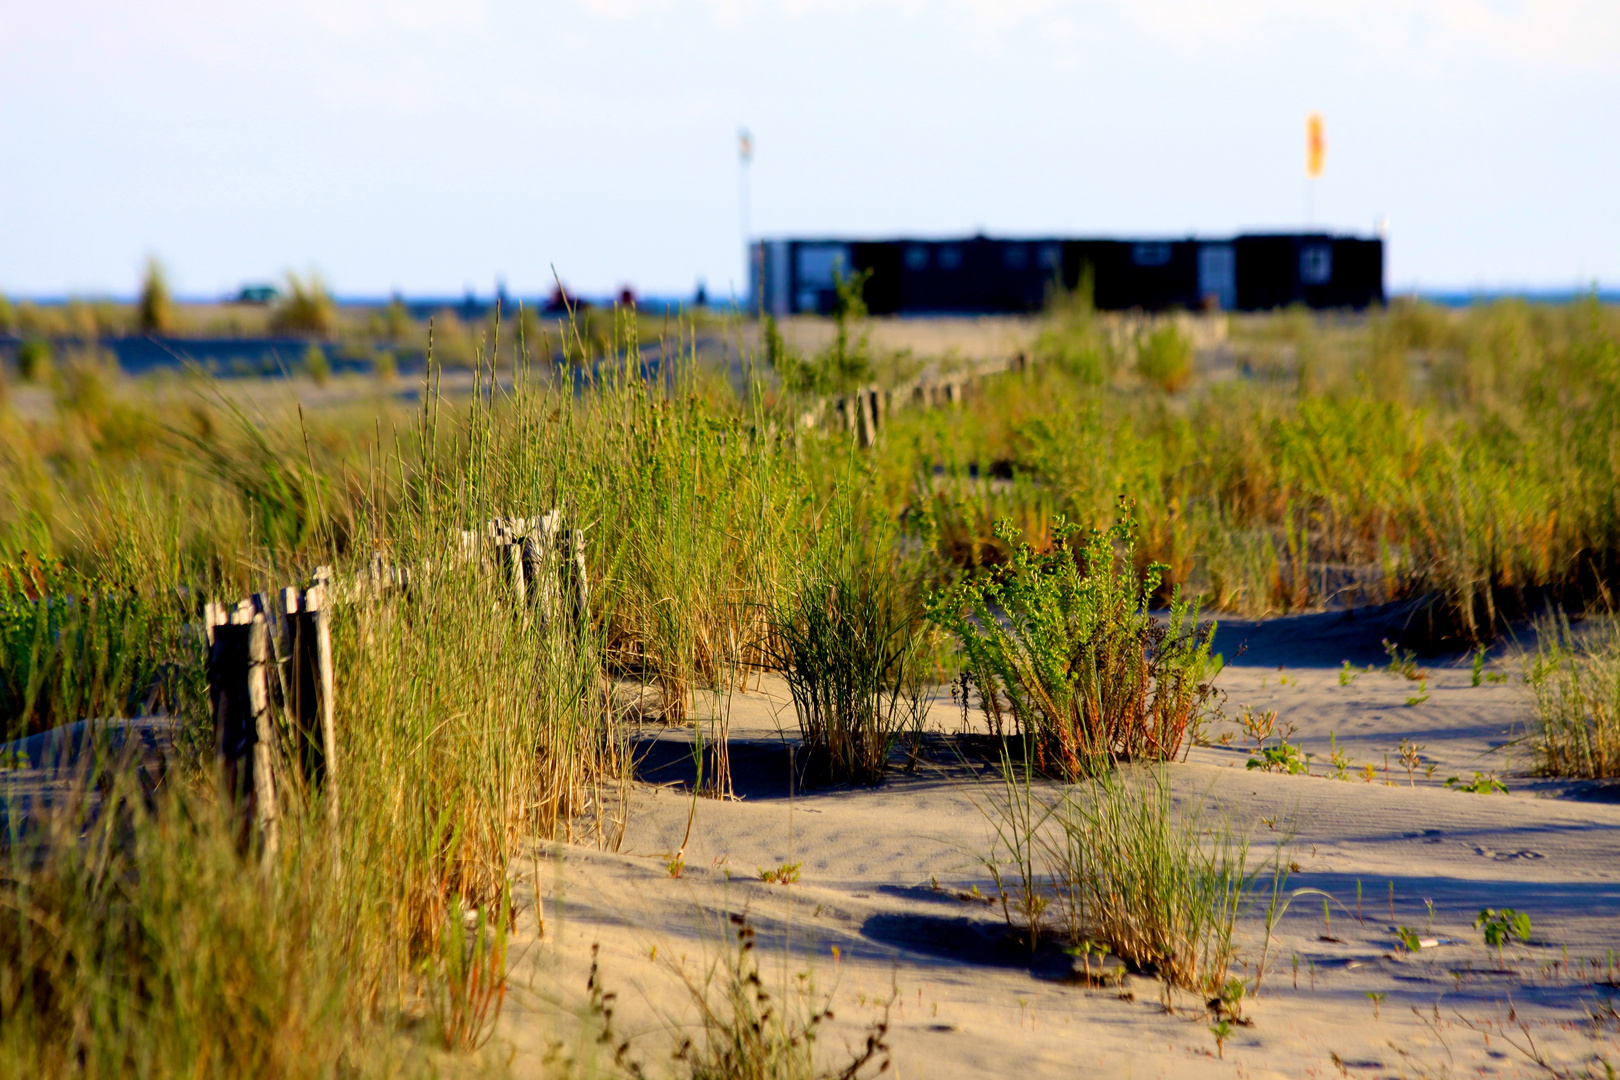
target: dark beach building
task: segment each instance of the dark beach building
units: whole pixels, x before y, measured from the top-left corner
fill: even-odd
[[[751,305],[755,313],[781,315],[831,312],[836,295],[835,274],[870,272],[863,296],[872,314],[1008,314],[1038,311],[1056,286],[1073,291],[1089,281],[1097,308],[1108,310],[1215,309],[1253,311],[1303,304],[1313,308],[1361,309],[1384,302],[1382,240],[1314,233],[1241,235],[1230,239],[999,239],[982,236],[939,240],[774,239],[755,242],[751,249]]]

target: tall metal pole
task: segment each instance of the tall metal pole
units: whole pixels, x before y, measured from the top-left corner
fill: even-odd
[[[740,230],[744,251],[744,276],[745,288],[751,303],[757,303],[757,298],[753,297],[754,285],[752,270],[749,172],[753,154],[753,139],[747,128],[738,129]]]

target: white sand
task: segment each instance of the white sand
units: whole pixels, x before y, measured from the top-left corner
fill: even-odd
[[[1278,927],[1262,991],[1218,1061],[1207,1013],[1191,995],[1176,994],[1174,1015],[1162,1011],[1159,983],[1136,975],[1126,981],[1135,1001],[1058,980],[1050,954],[1038,965],[1005,936],[999,908],[955,895],[992,886],[977,857],[987,844],[974,769],[955,764],[895,773],[883,788],[790,794],[776,718],[792,733],[795,719],[780,683],[733,699],[732,738],[740,801],[699,800],[683,876],[672,880],[665,865],[681,842],[691,801],[675,790],[639,785],[620,851],[551,846],[535,867],[547,899],[545,940],[534,941],[532,914],[516,981],[532,988],[513,995],[494,1043],[520,1073],[533,1072],[557,1027],[550,1002],[580,1003],[592,943],[600,943],[604,983],[619,994],[616,1025],[645,1063],[661,1068],[673,1029],[692,1016],[668,963],[716,956],[724,911],[746,911],[760,933],[767,982],[809,969],[823,989],[834,988],[838,1020],[824,1050],[858,1040],[876,999],[898,990],[889,1039],[898,1076],[1337,1076],[1334,1054],[1352,1075],[1545,1075],[1497,1033],[1487,1040],[1461,1023],[1529,1022],[1537,1047],[1568,1068],[1603,1050],[1620,1064],[1614,1028],[1595,1042],[1586,1009],[1617,991],[1543,966],[1620,949],[1620,805],[1565,797],[1573,785],[1508,777],[1509,795],[1447,791],[1440,783],[1455,772],[1505,771],[1503,743],[1531,716],[1513,664],[1514,682],[1471,687],[1466,662],[1428,663],[1428,702],[1406,707],[1418,684],[1380,672],[1339,685],[1339,660],[1381,661],[1381,625],[1330,615],[1227,626],[1218,645],[1230,656],[1245,637],[1250,647],[1220,678],[1230,716],[1243,704],[1276,709],[1324,773],[1330,730],[1356,762],[1378,765],[1375,783],[1246,771],[1247,753],[1215,746],[1194,748],[1173,770],[1175,790],[1250,828],[1261,846],[1294,829],[1292,887],[1327,889],[1353,913],[1333,912],[1332,931],[1343,943],[1324,942],[1321,899],[1301,899]],[[1526,910],[1533,920],[1532,945],[1509,947],[1507,975],[1469,923],[1482,906]],[[1394,751],[1403,735],[1423,745],[1435,775],[1410,782]],[[1396,959],[1392,923],[1455,942]],[[662,733],[646,770],[666,759],[673,779],[688,730]],[[763,885],[758,870],[802,861],[799,884]],[[1261,922],[1253,914],[1243,924],[1248,977],[1259,960]],[[945,731],[961,730],[962,716],[947,699],[936,702],[931,721]],[[1439,1037],[1413,1014],[1440,1010]],[[1354,918],[1357,881],[1362,882],[1361,923]],[[1385,993],[1376,1019],[1368,991]]]

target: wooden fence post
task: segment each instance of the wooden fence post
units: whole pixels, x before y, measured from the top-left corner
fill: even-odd
[[[209,660],[209,682],[216,737],[216,759],[223,796],[238,818],[239,841],[245,849],[250,839],[250,828],[256,826],[267,858],[276,851],[279,841],[279,819],[274,778],[273,735],[270,713],[268,628],[262,613],[252,601],[244,601],[228,617],[218,604],[211,607],[210,618],[224,620],[213,624]]]
[[[323,791],[330,818],[335,822],[338,813],[337,764],[334,718],[334,690],[329,607],[325,585],[317,582],[301,594],[297,589],[284,590],[286,611],[285,638],[289,669],[287,710],[294,741],[294,758],[308,789]]]
[[[526,607],[525,556],[525,541],[520,539],[508,541],[504,540],[499,543],[502,566],[510,581],[516,603],[516,608],[521,611]]]
[[[585,556],[584,530],[576,526],[566,530],[568,550],[562,570],[563,587],[571,587],[573,612],[576,630],[585,633],[590,627],[589,603],[589,586]]]
[[[876,445],[877,437],[877,421],[875,401],[875,393],[868,388],[863,388],[847,399],[856,408],[856,432],[859,446],[864,449],[869,449]]]

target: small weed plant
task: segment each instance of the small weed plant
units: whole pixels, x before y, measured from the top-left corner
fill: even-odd
[[[674,1053],[677,1075],[684,1080],[857,1080],[887,1071],[891,1059],[886,1041],[892,999],[879,1000],[882,1016],[868,1027],[863,1043],[846,1060],[829,1067],[817,1062],[817,1039],[823,1025],[834,1018],[829,996],[818,994],[807,972],[789,980],[785,975],[774,991],[767,989],[760,967],[757,934],[745,915],[732,914],[733,941],[721,956],[710,962],[700,978],[682,965],[676,968],[697,1011],[699,1035],[681,1039]]]
[[[1515,938],[1522,943],[1528,943],[1531,932],[1531,921],[1528,914],[1511,909],[1486,909],[1480,910],[1473,923],[1475,928],[1480,930],[1485,944],[1498,950],[1500,967],[1503,963],[1503,956],[1506,944]]]
[[[761,881],[767,884],[778,884],[785,885],[794,884],[799,881],[802,863],[785,863],[773,869],[762,869],[758,871]]]
[[[1388,674],[1400,676],[1410,681],[1421,681],[1427,673],[1417,665],[1416,651],[1399,648],[1396,643],[1384,639],[1383,646],[1390,659],[1386,670]]]
[[[1475,770],[1470,780],[1465,780],[1458,776],[1449,777],[1444,783],[1445,788],[1466,793],[1479,794],[1506,793],[1508,788],[1492,774],[1485,773]]]
[[[1421,763],[1421,755],[1427,746],[1416,744],[1409,739],[1403,737],[1400,741],[1398,746],[1399,760],[1408,773],[1410,787],[1415,785],[1414,772]]]
[[[1337,746],[1336,733],[1330,730],[1330,756],[1329,761],[1333,769],[1332,778],[1338,780],[1349,781],[1349,768],[1353,764],[1348,754]]]
[[[1302,754],[1299,747],[1286,742],[1279,742],[1273,746],[1263,747],[1246,764],[1246,769],[1293,775],[1308,774],[1311,755]]]

